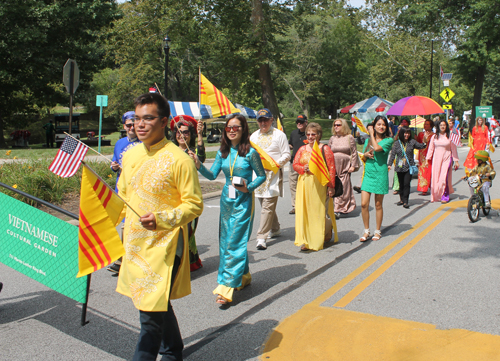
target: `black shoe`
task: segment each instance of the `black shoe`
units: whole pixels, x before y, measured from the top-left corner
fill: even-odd
[[[340,217],[340,214],[337,212],[333,213],[335,214],[335,218],[337,221]]]
[[[3,283],[0,282],[0,293],[3,287]]]
[[[291,214],[295,214],[295,208],[294,208],[288,213]]]
[[[361,188],[357,186],[353,186],[353,190],[357,192],[357,193],[361,193]]]
[[[403,204],[403,207],[407,209],[409,209],[410,208],[408,204]]]
[[[402,201],[400,201],[395,204],[398,206],[400,206],[404,204]]]
[[[116,262],[111,265],[107,267],[107,270],[114,273],[119,274],[121,264],[117,264]]]

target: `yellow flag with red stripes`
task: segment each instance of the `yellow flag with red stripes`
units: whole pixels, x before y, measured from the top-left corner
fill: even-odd
[[[284,130],[281,122],[279,116],[277,119],[277,129],[278,129],[283,132],[284,132]]]
[[[79,226],[79,271],[76,277],[82,277],[105,267],[124,255],[125,251],[117,231],[115,227],[119,220],[124,206],[123,200],[89,167],[84,162],[83,166],[80,201]]]
[[[314,142],[314,144],[309,163],[309,168],[310,172],[314,174],[323,186],[326,186],[330,181],[330,175],[325,160],[319,147],[318,142]]]
[[[258,145],[251,141],[250,142],[251,146],[259,153],[264,169],[273,171],[275,175],[278,171],[280,167],[278,163],[270,156],[259,146]]]
[[[210,106],[212,111],[212,117],[217,117],[241,112],[236,108],[220,90],[218,90],[200,71],[200,104],[202,104]]]
[[[362,133],[368,134],[368,132],[367,130],[360,119],[356,116],[354,114],[353,118],[355,121],[359,131],[364,132]]]

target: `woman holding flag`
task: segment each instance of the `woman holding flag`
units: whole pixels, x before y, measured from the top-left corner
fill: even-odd
[[[371,124],[367,126],[370,138],[365,141],[363,152],[363,157],[366,161],[365,166],[365,171],[361,191],[361,201],[362,215],[364,226],[364,234],[360,239],[361,243],[367,241],[371,236],[369,228],[369,205],[372,192],[375,196],[376,219],[376,229],[371,240],[378,241],[381,237],[381,228],[383,217],[383,209],[382,207],[384,195],[388,193],[389,185],[388,168],[387,163],[388,157],[393,145],[394,139],[392,138],[387,119],[379,114]]]
[[[300,246],[302,251],[313,250],[317,251],[323,249],[323,245],[332,238],[332,225],[335,232],[335,242],[338,242],[332,198],[335,186],[335,162],[333,153],[329,147],[319,143],[322,136],[322,127],[317,123],[309,123],[306,129],[307,145],[300,148],[295,157],[293,164],[293,168],[299,175],[296,192],[295,245]],[[326,215],[328,209],[328,217]]]
[[[241,289],[250,284],[251,280],[248,257],[247,244],[252,233],[254,212],[254,200],[253,191],[267,179],[259,154],[250,145],[248,124],[245,117],[241,115],[234,115],[226,123],[221,140],[221,147],[210,170],[205,167],[193,152],[188,153],[194,160],[197,168],[202,175],[210,180],[215,180],[222,169],[226,177],[226,182],[220,200],[219,244],[220,254],[220,261],[217,281],[219,285],[213,292],[216,296],[216,304],[226,305],[233,300],[233,293],[235,289]],[[252,181],[253,171],[258,176]]]

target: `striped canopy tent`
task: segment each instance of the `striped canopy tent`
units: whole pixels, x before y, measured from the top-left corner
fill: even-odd
[[[345,107],[340,110],[340,113],[345,113],[343,114],[349,113],[349,110],[356,104],[352,104],[350,105]]]
[[[355,104],[350,108],[349,113],[355,113],[353,112],[362,113],[385,113],[394,103],[376,96],[364,100]]]
[[[170,108],[171,114],[171,118],[180,115],[187,115],[191,116],[196,119],[209,119],[213,118],[212,113],[211,107],[207,105],[202,104],[200,108],[199,103],[195,102],[187,102],[169,101]],[[241,114],[248,118],[256,118],[256,111],[252,109],[239,104],[234,104],[241,112]]]

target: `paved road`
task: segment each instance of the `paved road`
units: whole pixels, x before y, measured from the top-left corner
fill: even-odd
[[[454,174],[456,192],[448,206],[429,202],[429,197],[417,196],[415,180],[408,210],[396,206],[397,196],[389,194],[384,202],[383,238],[377,242],[359,243],[359,237],[363,229],[359,207],[350,215],[337,221],[340,242],[319,252],[303,253],[294,244],[294,216],[288,214],[290,207],[289,193],[279,201],[277,209],[283,233],[269,243],[268,251],[256,251],[254,237],[249,244],[252,285],[235,294],[235,303],[223,311],[214,303],[218,260],[218,198],[208,200],[197,231],[197,241],[204,267],[192,274],[192,295],[172,302],[185,340],[185,360],[367,360],[408,360],[451,359],[450,352],[454,352],[454,359],[497,360],[500,330],[499,291],[496,286],[500,264],[500,245],[497,235],[500,201],[495,201],[492,213],[475,224],[469,223],[464,206],[469,194],[466,184],[457,180],[464,173],[462,168]],[[116,279],[104,270],[94,273],[89,302],[89,324],[80,327],[80,305],[0,264],[0,281],[4,282],[4,289],[0,295],[0,360],[131,360],[139,329],[138,314],[131,301],[115,292]],[[499,198],[498,185],[494,184],[491,198]],[[462,163],[466,155],[467,147],[458,150]],[[482,357],[467,358],[472,350]],[[500,155],[492,155],[498,169]],[[359,172],[354,175],[354,184],[362,176]],[[254,236],[258,226],[258,219],[254,225]]]

